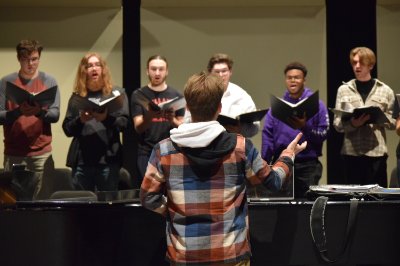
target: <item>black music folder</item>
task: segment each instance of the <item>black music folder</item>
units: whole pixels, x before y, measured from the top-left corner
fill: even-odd
[[[241,114],[235,117],[226,116],[226,115],[219,114],[217,120],[220,124],[225,125],[236,125],[240,123],[251,123],[262,120],[268,110],[268,108],[266,109],[262,109],[254,111]]]
[[[34,102],[38,103],[42,107],[51,105],[54,101],[56,96],[57,90],[57,86],[54,86],[40,92],[36,93],[32,93],[18,86],[11,82],[6,81],[6,90],[5,92],[7,99],[19,105],[25,102],[31,104]]]
[[[88,111],[103,112],[106,108],[108,112],[113,112],[121,108],[123,104],[123,102],[122,93],[118,90],[113,90],[111,95],[105,98],[98,101],[96,101],[90,98],[84,97],[81,96],[75,93],[72,94],[70,101],[71,105],[77,108],[75,109]]]
[[[390,123],[390,122],[386,116],[380,108],[376,106],[365,106],[367,107],[362,107],[356,108],[350,111],[341,110],[332,108],[329,109],[335,114],[341,116],[343,120],[348,120],[352,118],[352,117],[357,118],[364,114],[368,114],[370,115],[370,119],[365,123],[368,124],[381,124]]]
[[[297,117],[301,118],[306,116],[307,120],[311,118],[318,113],[319,109],[319,93],[320,92],[316,91],[309,97],[302,100],[295,104],[286,101],[273,95],[271,97],[271,109],[272,115],[276,118],[289,125],[287,119],[291,117]]]
[[[162,102],[158,104],[154,103],[151,98],[146,95],[141,89],[137,89],[137,90],[132,93],[134,93],[135,101],[141,105],[147,110],[151,109],[154,111],[160,111],[172,109],[175,111],[186,107],[186,101],[184,97],[182,96],[178,96],[172,99]]]

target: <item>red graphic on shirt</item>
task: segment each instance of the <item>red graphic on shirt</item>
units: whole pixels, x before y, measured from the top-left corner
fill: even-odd
[[[169,120],[164,117],[154,117],[152,120],[152,122],[169,122],[167,121]],[[159,104],[168,100],[170,99],[162,98],[154,98],[152,101],[156,104],[158,105]]]

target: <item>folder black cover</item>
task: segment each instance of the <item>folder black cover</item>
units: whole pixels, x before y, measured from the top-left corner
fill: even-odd
[[[79,110],[102,112],[103,112],[106,108],[108,112],[113,112],[121,108],[123,104],[123,100],[121,96],[122,95],[120,91],[118,90],[113,90],[111,95],[108,97],[99,101],[95,101],[90,98],[83,97],[75,93],[73,93],[70,99],[70,104]]]
[[[286,101],[273,95],[271,97],[271,111],[273,116],[278,119],[287,124],[287,119],[291,117],[297,117],[301,118],[305,115],[308,121],[313,116],[318,113],[319,109],[319,93],[320,92],[316,91],[309,97],[302,100],[295,104]]]
[[[184,97],[182,96],[178,96],[172,99],[162,102],[158,104],[154,103],[151,98],[144,93],[141,89],[137,89],[134,93],[135,101],[141,105],[147,110],[151,109],[155,111],[161,111],[171,109],[175,110],[175,111],[186,107],[186,101]]]
[[[264,117],[268,110],[268,108],[266,109],[262,109],[254,111],[241,114],[235,117],[235,118],[228,116],[220,114],[219,115],[217,119],[218,122],[223,125],[236,125],[240,122],[241,123],[252,123],[258,121],[260,121]]]
[[[376,106],[369,106],[365,107],[362,107],[356,108],[351,111],[337,110],[339,109],[330,108],[331,111],[335,114],[341,116],[343,120],[348,120],[352,118],[352,117],[357,118],[361,116],[363,114],[368,114],[370,115],[370,119],[365,123],[368,124],[379,124],[390,123],[390,122],[386,116],[380,108]]]
[[[54,101],[56,96],[57,90],[57,86],[51,87],[38,93],[32,93],[18,86],[11,82],[6,81],[6,90],[5,92],[7,99],[19,105],[26,101],[30,104],[36,102],[42,107],[51,105]]]

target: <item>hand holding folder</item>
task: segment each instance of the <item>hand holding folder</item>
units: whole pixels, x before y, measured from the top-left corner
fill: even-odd
[[[356,119],[362,116],[363,115],[368,115],[371,117],[364,123],[367,124],[381,124],[390,123],[390,122],[384,113],[379,107],[375,106],[367,106],[365,107],[361,107],[350,110],[343,110],[331,108],[330,109],[333,113],[340,116],[344,120],[348,120],[352,118],[356,118]]]
[[[293,122],[290,120],[298,118],[301,119],[306,119],[306,121],[311,118],[318,113],[319,109],[319,94],[317,90],[310,96],[294,104],[272,95],[271,98],[271,111],[273,116],[293,128],[294,128]]]
[[[186,107],[186,101],[184,97],[182,96],[178,96],[172,99],[162,102],[158,104],[154,103],[150,97],[144,93],[141,89],[137,89],[134,93],[135,101],[141,105],[147,110],[160,111],[170,110],[171,109],[175,111]]]
[[[92,111],[100,113],[103,113],[106,108],[109,113],[115,111],[121,108],[123,104],[123,100],[121,92],[118,90],[113,90],[110,96],[97,101],[89,98],[83,97],[75,93],[73,93],[70,99],[70,104],[79,110]]]

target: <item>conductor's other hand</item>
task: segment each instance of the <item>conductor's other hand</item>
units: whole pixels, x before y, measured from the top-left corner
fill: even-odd
[[[301,133],[299,133],[295,138],[287,147],[288,150],[293,151],[293,152],[296,156],[297,154],[305,149],[307,145],[307,141],[302,142],[304,143],[299,144],[300,139],[301,139],[303,134]]]

